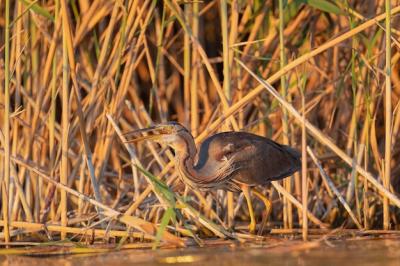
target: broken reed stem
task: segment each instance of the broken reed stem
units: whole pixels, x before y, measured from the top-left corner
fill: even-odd
[[[110,114],[106,114],[106,116],[108,120],[111,124],[120,139],[124,145],[129,154],[130,158],[130,163],[132,168],[136,168],[135,165],[139,166],[140,168],[144,169],[143,165],[141,163],[138,159],[135,151],[129,144],[116,123]],[[163,199],[162,195],[159,195],[162,193],[157,193],[156,189],[151,181],[148,180],[149,186],[157,197],[160,202],[163,203],[164,207],[168,206]]]
[[[328,226],[322,222],[313,214],[306,208],[303,207],[302,203],[298,201],[295,197],[290,194],[276,181],[272,181],[271,183],[277,191],[285,197],[287,197],[291,202],[294,205],[302,212],[306,211],[306,214],[310,220],[312,222],[317,225],[321,228],[327,228]]]
[[[307,151],[313,161],[317,167],[322,177],[334,194],[335,194],[339,201],[344,207],[349,214],[351,218],[356,225],[358,229],[362,230],[363,228],[362,226],[355,215],[346,201],[340,193],[333,182],[324,170],[320,162],[317,158],[312,150],[308,145],[307,147]]]
[[[10,242],[9,213],[9,209],[10,167],[10,120],[10,85],[9,81],[11,80],[10,71],[10,0],[5,0],[5,51],[5,65],[4,80],[5,78],[4,87],[4,113],[3,117],[4,121],[3,123],[4,145],[4,172],[3,177],[0,182],[2,190],[2,204],[3,218],[5,222],[4,230],[5,238],[6,243]]]
[[[391,82],[391,0],[385,0],[386,19],[385,20],[385,47],[386,53],[385,61],[386,59],[385,76],[385,153],[384,174],[385,174],[383,182],[386,189],[389,190],[390,185],[391,169],[391,152],[392,140],[391,142],[392,134],[392,108],[391,99],[392,95]],[[383,226],[385,230],[390,230],[390,218],[389,201],[388,197],[384,194],[383,203]]]
[[[356,65],[357,47],[359,47],[357,36],[354,36],[351,41],[351,46],[352,48],[350,65],[351,63],[351,78],[352,100],[353,110],[349,129],[347,146],[346,147],[346,153],[351,155],[351,150],[353,147],[353,161],[354,161],[360,164],[359,160],[357,160],[363,153],[358,151],[358,123],[360,112],[359,104],[361,96],[362,90],[357,88],[359,74],[356,70]],[[358,175],[356,169],[352,166],[352,171],[350,175],[350,180],[347,192],[347,196],[346,198],[348,202],[351,202],[351,198],[354,196],[356,207],[358,217],[360,218],[360,207],[358,193]],[[349,19],[350,28],[353,29],[355,24],[351,16]]]
[[[18,233],[21,234],[37,232],[41,231],[56,232],[68,234],[73,234],[77,236],[83,236],[93,238],[116,237],[132,237],[140,239],[153,240],[156,238],[152,235],[138,232],[130,232],[126,230],[122,231],[118,230],[110,230],[87,228],[80,228],[48,224],[36,223],[28,222],[14,221],[9,224],[13,227],[23,229],[25,230]],[[0,226],[4,226],[5,222],[4,220],[0,220]]]

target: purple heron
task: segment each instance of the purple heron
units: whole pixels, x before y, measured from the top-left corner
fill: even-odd
[[[264,137],[245,132],[225,132],[216,134],[208,138],[202,143],[198,155],[193,136],[185,127],[176,122],[168,122],[151,127],[134,131],[126,134],[130,135],[142,132],[149,133],[145,136],[139,137],[128,142],[134,142],[151,139],[159,143],[166,144],[175,150],[176,166],[182,181],[191,188],[203,190],[220,189],[236,192],[243,192],[247,202],[251,221],[249,227],[250,232],[254,234],[256,226],[252,204],[250,198],[250,188],[259,185],[265,185],[272,181],[282,179],[293,174],[301,168],[300,153],[288,146],[282,145]],[[267,215],[270,215],[271,205],[270,201],[260,193],[254,190],[253,193],[263,201],[267,210]]]

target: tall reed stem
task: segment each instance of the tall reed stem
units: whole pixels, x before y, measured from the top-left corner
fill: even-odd
[[[197,136],[198,134],[199,121],[198,106],[199,105],[198,100],[198,85],[200,66],[199,58],[197,50],[194,46],[192,52],[192,67],[191,72],[190,95],[190,112],[191,128],[193,136]],[[192,16],[193,14],[192,23],[192,27],[193,33],[192,31],[193,36],[197,39],[199,35],[199,2],[194,0],[193,5]],[[184,33],[189,37],[190,37],[188,33]]]
[[[189,127],[190,115],[190,85],[191,67],[192,69],[191,63],[191,59],[190,38],[189,34],[185,32],[184,35],[184,90],[184,124]],[[188,22],[190,18],[191,5],[187,4],[186,4],[184,8],[184,9],[185,18]]]
[[[5,221],[4,228],[4,234],[6,243],[10,242],[9,219],[9,198],[10,176],[10,87],[9,89],[10,83],[9,82],[11,78],[10,75],[10,0],[6,0],[5,3],[5,58],[5,73],[4,80],[5,78],[4,87],[4,106],[5,110],[3,119],[4,119],[3,129],[4,139],[4,172],[3,177],[4,185],[2,186],[3,190],[2,194],[2,198],[3,220]]]
[[[220,0],[221,27],[222,37],[223,59],[223,88],[228,104],[230,104],[231,98],[231,74],[229,52],[229,46],[228,25],[227,0]],[[229,227],[233,226],[234,214],[234,200],[232,192],[228,191],[227,194],[227,199],[228,221],[228,225]],[[225,126],[228,127],[228,125]]]
[[[392,120],[392,112],[391,95],[392,91],[391,86],[391,5],[390,0],[385,0],[385,7],[386,13],[385,28],[386,32],[385,41],[386,53],[385,88],[385,147],[384,182],[385,188],[389,190],[390,185],[391,169],[391,154]],[[383,222],[385,231],[390,229],[390,223],[389,200],[385,195],[384,200]]]
[[[307,164],[307,154],[306,149],[307,145],[306,138],[306,128],[305,124],[306,120],[305,111],[305,98],[304,87],[302,83],[300,90],[301,90],[301,99],[303,112],[302,113],[302,122],[301,126],[302,132],[301,136],[302,156],[302,175],[301,173],[302,179],[302,203],[303,207],[302,218],[302,236],[304,241],[308,241],[308,218],[307,214],[308,206],[308,187]]]
[[[280,60],[280,68],[283,69],[286,64],[286,60],[284,38],[284,9],[285,9],[283,0],[279,0],[279,38]],[[284,197],[284,211],[283,209],[284,227],[287,228],[293,228],[292,206],[288,199]],[[282,111],[283,115],[282,116],[282,143],[288,146],[289,142],[289,134],[288,119],[287,110],[283,108]],[[287,99],[287,79],[286,75],[281,75],[281,93],[283,98]],[[283,181],[285,189],[290,193],[292,193],[291,178],[288,178]]]
[[[67,42],[68,33],[66,31],[68,30],[67,23],[68,25],[67,5],[66,0],[61,0],[62,26],[63,31],[62,34],[62,65],[63,69],[62,82],[62,133],[61,140],[62,144],[61,151],[62,151],[61,158],[61,164],[60,183],[67,186],[68,178],[68,149],[69,145],[68,141],[69,129],[69,67],[68,59]],[[61,190],[61,200],[60,204],[61,208],[61,226],[67,226],[67,193],[65,190]],[[61,236],[62,240],[66,237],[66,233],[62,231]]]

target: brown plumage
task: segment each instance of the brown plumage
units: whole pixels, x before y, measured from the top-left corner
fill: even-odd
[[[237,192],[242,190],[247,201],[251,219],[250,231],[254,233],[255,223],[253,211],[250,199],[250,192],[249,187],[267,184],[274,180],[279,180],[291,175],[301,168],[300,154],[291,147],[279,144],[269,139],[254,134],[243,132],[225,132],[216,134],[206,139],[202,144],[198,155],[193,137],[187,129],[178,123],[174,122],[169,122],[152,127],[135,131],[128,134],[133,134],[146,131],[149,135],[135,139],[134,141],[149,139],[171,146],[175,150],[176,166],[182,181],[187,185],[194,189],[208,190],[213,189],[223,189]],[[269,201],[257,191],[256,196],[262,199],[266,205],[270,206]]]
[[[231,161],[233,166],[233,172],[223,180],[227,181],[222,188],[232,191],[240,191],[240,185],[256,186],[257,185],[265,185],[272,181],[282,179],[291,175],[300,169],[301,166],[300,155],[297,151],[288,146],[279,144],[269,139],[253,134],[245,132],[222,132],[214,135],[206,139],[202,144],[200,148],[198,164],[193,168],[200,170],[207,167],[211,164],[215,164],[214,161]]]

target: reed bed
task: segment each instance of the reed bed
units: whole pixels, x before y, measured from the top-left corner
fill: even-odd
[[[311,240],[317,237],[334,235],[337,231],[363,235],[398,234],[400,227],[400,105],[400,57],[399,0],[350,1],[342,0],[237,1],[215,0],[211,1],[89,0],[20,1],[0,0],[0,125],[0,164],[1,204],[0,235],[1,247],[27,246],[37,253],[37,245],[63,246],[59,253],[102,252],[117,248],[182,247],[190,245],[207,245],[212,241],[228,239],[241,242],[263,240],[269,235],[289,236]],[[262,203],[253,198],[258,222],[258,236],[247,234],[248,211],[242,195],[218,191],[198,191],[188,188],[178,180],[172,151],[151,142],[127,145],[125,132],[170,120],[178,121],[190,129],[197,144],[218,131],[241,130],[255,133],[295,147],[302,152],[302,171],[287,179],[258,189],[273,201],[271,217],[266,218]],[[24,254],[30,250],[18,248],[8,254]]]

